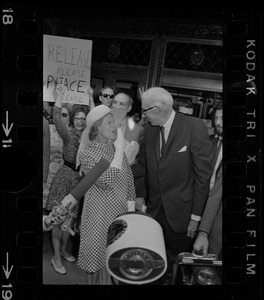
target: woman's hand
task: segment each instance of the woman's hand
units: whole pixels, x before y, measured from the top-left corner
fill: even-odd
[[[124,150],[125,140],[123,136],[121,128],[118,128],[117,131],[117,138],[114,143],[115,148],[115,152],[114,157],[110,165],[110,167],[116,168],[121,170],[122,168],[123,156]]]
[[[145,199],[141,197],[137,197],[136,199],[135,197],[135,210],[138,211],[145,212],[146,208],[145,203]]]
[[[56,85],[55,91],[57,94],[57,98],[59,96],[63,97],[66,91],[66,87],[62,85]]]
[[[117,137],[114,143],[116,151],[117,152],[123,152],[125,145],[125,141],[121,128],[119,128],[121,127],[117,128]]]
[[[89,86],[87,89],[85,94],[88,94],[90,98],[94,98],[93,97],[94,90]]]
[[[88,101],[90,109],[90,110],[94,108],[95,106],[93,96],[94,90],[89,86],[86,91],[85,95],[88,97]]]
[[[62,103],[63,97],[66,91],[66,87],[62,85],[56,85],[55,89],[54,90],[54,97],[56,100],[55,104],[56,106],[61,108],[62,107]]]

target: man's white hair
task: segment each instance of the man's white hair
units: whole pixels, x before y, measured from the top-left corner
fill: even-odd
[[[143,92],[141,96],[142,102],[146,101],[149,102],[153,103],[153,105],[160,104],[165,106],[169,106],[172,107],[173,105],[173,98],[171,94],[166,90],[164,88],[158,87],[152,87]]]

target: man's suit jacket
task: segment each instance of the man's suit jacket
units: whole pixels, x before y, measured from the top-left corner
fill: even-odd
[[[160,132],[159,127],[148,125],[144,131],[143,141],[139,152],[137,164],[131,166],[136,179],[141,176],[147,175],[147,185],[149,189],[149,200],[147,206],[147,213],[155,218],[162,203],[163,205],[165,214],[170,225],[175,232],[183,233],[187,231],[187,228],[191,218],[191,214],[201,216],[203,211],[205,202],[208,196],[209,190],[210,178],[212,173],[211,156],[212,143],[209,138],[208,131],[202,120],[194,117],[186,116],[176,112],[174,120],[167,140],[164,154],[162,158],[159,157],[160,147]],[[137,190],[137,197],[144,196],[146,193],[142,190]]]
[[[209,243],[209,253],[213,253],[219,255],[222,249],[222,159],[216,171],[215,183],[209,194],[199,227],[199,230],[203,231],[208,233]],[[213,147],[217,141],[215,138],[213,141]],[[214,167],[217,157],[215,157],[213,167]],[[214,150],[217,151],[217,149]]]
[[[220,163],[216,173],[216,180],[214,185],[212,189],[209,194],[203,214],[199,229],[200,230],[207,232],[209,234],[214,223],[217,215],[222,214],[222,163]]]

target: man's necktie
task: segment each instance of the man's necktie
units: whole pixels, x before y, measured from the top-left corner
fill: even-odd
[[[162,157],[164,153],[165,145],[165,137],[164,128],[165,130],[164,126],[160,126],[161,139],[162,141],[160,152],[160,156]]]

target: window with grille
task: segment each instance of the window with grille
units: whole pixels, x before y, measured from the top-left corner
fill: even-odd
[[[202,72],[215,73],[223,73],[223,50],[222,46],[209,45],[189,43],[175,42],[168,42],[167,45],[165,59],[164,64],[164,68],[185,70]]]
[[[152,44],[151,40],[131,39],[120,38],[116,38],[92,37],[87,38],[93,41],[93,45],[92,58],[93,62],[102,63],[111,63],[128,65],[149,66],[150,57]]]

